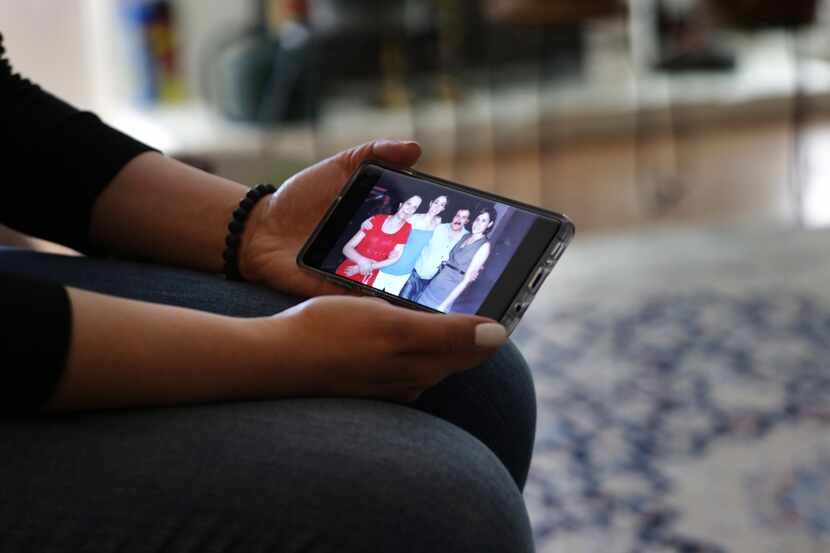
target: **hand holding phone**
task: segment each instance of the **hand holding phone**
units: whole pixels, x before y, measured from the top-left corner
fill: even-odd
[[[553,268],[574,234],[574,226],[565,216],[410,170],[396,168],[379,162],[365,161],[350,179],[299,254],[298,265],[330,280],[414,309],[482,315],[498,321],[510,331],[515,327],[544,280]]]
[[[297,266],[296,259],[298,253],[360,163],[367,159],[377,159],[400,166],[408,166],[418,161],[421,151],[418,144],[385,140],[377,140],[343,151],[301,171],[282,184],[273,196],[258,203],[248,220],[240,249],[239,268],[244,280],[265,284],[277,290],[299,297],[312,297],[331,294],[343,294],[343,288]]]

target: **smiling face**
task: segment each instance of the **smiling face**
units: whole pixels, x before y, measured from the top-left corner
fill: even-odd
[[[420,206],[422,202],[421,197],[416,195],[411,197],[400,205],[397,215],[401,218],[405,220],[412,216],[417,211]]]
[[[445,210],[448,199],[444,196],[439,196],[430,202],[429,207],[429,215],[435,216],[439,214]]]
[[[481,212],[476,218],[473,222],[472,227],[472,234],[482,234],[493,224],[490,218],[490,214],[486,212]]]
[[[452,220],[451,227],[453,231],[457,232],[464,228],[469,221],[470,215],[470,211],[466,209],[459,209],[456,213]]]

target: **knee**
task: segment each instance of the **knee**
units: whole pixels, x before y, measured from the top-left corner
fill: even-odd
[[[537,414],[535,390],[531,373],[524,359],[513,343],[509,342],[497,351],[493,357],[481,366],[449,378],[424,394],[417,404],[419,408],[451,422],[467,431],[488,446],[503,463],[520,489],[524,486],[529,470],[535,437],[536,419]]]
[[[500,349],[493,361],[496,384],[503,392],[502,396],[506,402],[516,426],[523,430],[527,442],[526,445],[532,448],[535,432],[537,416],[536,393],[532,373],[524,358],[513,342],[510,341]]]
[[[490,449],[455,426],[434,419],[430,426],[430,441],[422,443],[410,443],[376,459],[363,458],[361,463],[351,463],[353,467],[359,467],[339,496],[343,498],[342,507],[329,514],[331,524],[326,531],[335,532],[326,542],[338,545],[334,550],[341,553],[349,551],[444,552],[533,552],[532,532],[523,498],[512,477]]]
[[[480,393],[486,394],[500,418],[502,431],[497,440],[500,456],[507,460],[506,465],[520,489],[524,487],[530,467],[536,434],[537,412],[536,394],[532,374],[523,356],[511,341],[501,348],[490,362],[484,377],[487,381],[480,385]]]

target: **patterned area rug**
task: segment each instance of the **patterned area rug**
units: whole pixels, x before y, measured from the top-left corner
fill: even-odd
[[[540,552],[662,553],[667,552],[794,553],[830,552],[830,232],[732,229],[720,231],[677,231],[617,238],[576,239],[513,337],[534,369],[540,410],[536,449],[526,496]]]

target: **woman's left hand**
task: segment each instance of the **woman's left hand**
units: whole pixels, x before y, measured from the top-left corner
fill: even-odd
[[[306,297],[344,293],[344,289],[312,273],[300,269],[296,262],[298,253],[348,179],[365,159],[375,159],[402,167],[409,167],[417,161],[421,154],[421,147],[413,142],[378,140],[339,153],[300,172],[289,179],[270,197],[259,202],[250,216],[242,239],[239,261],[240,274],[248,281],[265,283],[273,288],[295,296]]]

